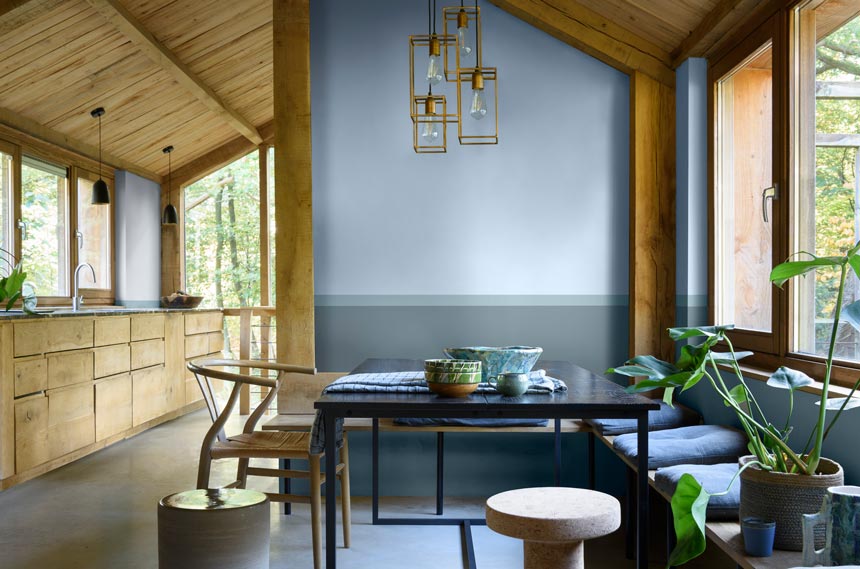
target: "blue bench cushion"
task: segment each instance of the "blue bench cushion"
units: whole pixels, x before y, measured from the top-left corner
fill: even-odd
[[[498,427],[531,426],[540,427],[548,425],[548,419],[479,419],[457,418],[396,418],[393,422],[398,425],[413,426],[453,426],[476,427],[483,427],[487,428]]]
[[[687,464],[658,469],[655,478],[655,485],[662,492],[669,495],[673,495],[678,482],[683,474],[687,473],[693,476],[702,486],[704,490],[711,494],[725,491],[740,468],[737,462],[708,465],[697,465]],[[736,480],[727,494],[720,496],[712,496],[709,501],[707,509],[707,520],[737,520],[740,496],[740,481]]]
[[[677,403],[673,407],[664,402],[660,402],[660,409],[649,411],[649,431],[656,431],[694,425],[701,423],[701,416],[695,411]],[[605,436],[612,436],[635,432],[637,428],[637,419],[591,419],[586,421],[592,425],[595,431]]]
[[[648,466],[649,470],[684,464],[712,464],[736,462],[739,457],[748,453],[746,435],[741,431],[730,427],[714,425],[697,425],[649,433],[649,449]],[[614,449],[623,456],[635,462],[637,458],[637,434],[619,435],[614,442]]]

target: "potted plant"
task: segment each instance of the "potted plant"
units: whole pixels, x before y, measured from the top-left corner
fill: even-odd
[[[33,314],[35,311],[37,300],[32,288],[25,282],[27,274],[23,269],[21,262],[17,262],[14,256],[4,249],[0,248],[0,276],[0,306],[5,306],[6,311],[11,310],[17,301],[21,299],[24,312]]]
[[[677,342],[702,338],[701,342],[683,345],[676,363],[662,361],[652,356],[636,356],[622,366],[608,370],[622,375],[645,378],[627,389],[631,392],[641,392],[663,388],[665,401],[670,404],[675,390],[686,391],[704,379],[723,403],[734,411],[749,440],[750,456],[741,458],[741,468],[729,486],[741,478],[741,515],[761,517],[761,509],[766,509],[768,516],[777,517],[776,547],[800,550],[802,542],[800,531],[802,513],[814,513],[820,506],[827,487],[842,484],[842,470],[839,465],[822,457],[823,445],[834,424],[845,410],[860,406],[860,397],[853,396],[860,383],[859,378],[847,397],[828,398],[839,322],[847,322],[860,331],[860,301],[842,306],[847,278],[851,270],[860,277],[860,242],[842,256],[820,257],[802,252],[771,270],[770,280],[780,288],[790,279],[824,268],[836,269],[839,275],[839,283],[820,397],[816,423],[803,446],[793,447],[788,443],[793,430],[794,391],[816,382],[804,373],[787,367],[781,367],[767,380],[767,386],[788,391],[788,408],[785,422],[775,423],[768,419],[743,376],[737,361],[752,354],[735,351],[727,333],[734,326],[715,326],[669,329],[669,336]],[[701,554],[705,548],[705,513],[710,496],[690,474],[681,477],[671,501],[677,544],[668,561],[669,566],[681,565]],[[725,346],[726,351],[714,351],[716,346]],[[828,421],[827,411],[836,411]],[[734,377],[729,383],[724,376]]]

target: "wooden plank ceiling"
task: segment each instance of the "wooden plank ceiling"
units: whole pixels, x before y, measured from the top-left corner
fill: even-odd
[[[259,143],[260,135],[270,134],[273,117],[272,70],[272,0],[0,0],[0,120],[14,125],[38,124],[86,148],[98,145],[97,121],[88,114],[95,107],[104,106],[103,135],[104,154],[158,176],[166,175],[167,163],[160,149],[172,143],[174,169],[193,164],[211,151],[243,139]],[[496,5],[557,36],[586,33],[581,48],[611,64],[644,72],[669,85],[673,79],[673,70],[685,57],[708,55],[731,27],[761,4],[763,0],[490,0]]]

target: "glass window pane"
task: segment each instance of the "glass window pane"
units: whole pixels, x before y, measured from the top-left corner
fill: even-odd
[[[112,205],[91,204],[94,181],[88,177],[79,177],[77,181],[78,186],[77,195],[77,221],[78,227],[75,235],[78,249],[78,262],[92,264],[97,279],[93,280],[92,275],[88,270],[80,271],[80,288],[111,289],[111,256],[112,252],[110,238],[111,211]],[[109,181],[108,186],[113,199],[113,191]]]
[[[772,208],[767,204],[768,222],[764,221],[762,207],[762,192],[773,184],[772,149],[773,66],[771,45],[767,44],[718,82],[717,107],[717,146],[715,222],[717,287],[716,316],[718,324],[735,324],[738,328],[770,332],[772,327],[772,286],[768,279],[772,266]]]
[[[184,189],[185,226],[186,290],[188,294],[205,296],[203,306],[231,307],[260,305],[259,205],[259,153],[255,151]]]
[[[22,161],[22,186],[21,209],[23,225],[22,232],[22,256],[27,267],[28,278],[39,296],[68,296],[69,271],[68,224],[68,180],[65,168],[31,157],[25,156]]]
[[[796,242],[794,247],[820,256],[841,254],[860,239],[860,216],[858,212],[860,193],[860,77],[860,18],[856,14],[856,9],[841,1],[820,2],[814,9],[798,8],[797,13],[798,38],[796,58],[800,71],[797,79],[798,99],[797,159],[799,176],[795,189],[797,210],[794,216]],[[793,350],[825,356],[829,344],[839,279],[838,270],[816,271],[814,278],[801,279],[795,290],[796,321]],[[836,354],[838,358],[860,360],[860,345],[857,332],[843,321],[838,332]],[[860,283],[852,273],[847,283],[843,305],[860,299]]]
[[[13,208],[12,203],[13,181],[13,156],[6,153],[0,152],[0,249],[4,250],[0,252],[0,274],[6,274],[9,267],[4,262],[10,260],[10,255],[14,255],[12,239],[13,225]]]

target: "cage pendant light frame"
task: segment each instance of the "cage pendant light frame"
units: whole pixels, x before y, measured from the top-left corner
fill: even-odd
[[[472,47],[477,66],[481,66],[480,55],[482,50],[478,48],[482,41],[482,31],[480,11],[480,6],[452,6],[443,8],[443,33],[449,36],[449,29],[453,30],[452,36],[455,40],[453,45],[443,45],[444,51],[445,77],[448,82],[457,82],[458,71],[463,69],[457,37],[458,22],[460,11],[465,12],[466,20],[470,30],[475,29],[475,45]],[[474,64],[467,69],[474,69]],[[450,53],[453,48],[454,56]]]
[[[458,139],[461,145],[497,145],[499,138],[498,115],[498,80],[497,67],[478,67],[458,70],[457,79],[457,101]],[[483,133],[469,133],[469,123],[477,123],[486,124],[481,121],[469,120],[468,110],[464,119],[463,104],[470,104],[470,97],[473,75],[477,70],[483,77],[484,91],[486,95],[488,85],[492,87],[492,112],[484,120],[492,118],[494,126]]]
[[[411,116],[413,124],[413,148],[416,153],[447,153],[447,125],[456,115],[447,113],[447,101],[445,95],[429,94],[425,95],[418,95],[413,98],[413,107],[424,111]],[[440,125],[442,132],[441,144],[422,144],[421,131],[428,123],[436,123]],[[431,109],[435,107],[435,113],[428,112],[428,102]]]

